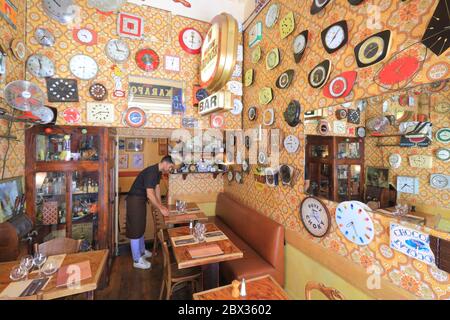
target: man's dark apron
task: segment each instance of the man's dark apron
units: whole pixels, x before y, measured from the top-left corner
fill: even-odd
[[[129,195],[126,200],[127,217],[126,218],[126,234],[127,238],[132,239],[137,239],[143,236],[145,232],[146,224],[146,212],[147,198],[140,196]]]

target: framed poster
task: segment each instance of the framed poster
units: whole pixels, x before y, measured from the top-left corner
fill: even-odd
[[[120,155],[119,156],[119,169],[128,169],[128,154],[122,154]]]
[[[389,169],[384,168],[368,167],[367,170],[367,175],[366,184],[369,186],[377,187],[382,188],[389,188]]]
[[[144,139],[142,138],[129,138],[125,139],[125,151],[130,152],[142,152],[144,148]]]
[[[137,153],[132,155],[132,168],[137,169],[143,169],[144,167],[144,154],[142,153]]]

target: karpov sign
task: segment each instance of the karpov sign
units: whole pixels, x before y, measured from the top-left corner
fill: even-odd
[[[390,247],[413,258],[430,265],[435,265],[435,258],[433,253],[430,247],[430,239],[429,235],[414,229],[406,227],[396,223],[391,222],[390,227]]]
[[[233,108],[232,101],[232,96],[230,92],[226,91],[220,91],[199,102],[199,115],[207,115],[214,112],[231,110]]]

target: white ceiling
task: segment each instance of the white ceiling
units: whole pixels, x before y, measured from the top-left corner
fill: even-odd
[[[228,13],[234,16],[240,23],[244,23],[246,19],[253,11],[255,7],[255,0],[175,0],[179,2],[172,0],[128,0],[128,2],[139,5],[149,6],[165,10],[170,11],[175,15],[179,15],[203,21],[210,22],[217,15],[224,12]],[[189,8],[184,6],[181,2],[188,2],[192,6]]]

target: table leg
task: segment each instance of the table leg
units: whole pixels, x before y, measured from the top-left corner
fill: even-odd
[[[215,263],[211,264],[205,265],[202,266],[203,282],[203,290],[208,290],[219,287],[219,263]]]

